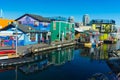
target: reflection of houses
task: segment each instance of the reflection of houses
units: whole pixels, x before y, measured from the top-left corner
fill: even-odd
[[[99,19],[95,19],[97,20],[92,20],[91,23],[92,26],[92,30],[99,31],[101,33],[100,40],[111,40],[115,38],[111,35],[113,34],[109,34],[112,33],[116,32],[115,23],[115,21],[113,20],[107,20]]]
[[[55,21],[51,22],[51,40],[53,41],[60,40],[58,41],[63,40],[73,40],[74,38],[74,23],[67,22],[63,21]]]
[[[81,50],[80,55],[85,57],[89,57],[90,53],[90,48],[84,48],[82,49]]]
[[[21,65],[19,68],[20,70],[26,74],[27,74],[39,71],[46,69],[48,67],[53,64],[54,65],[61,65],[67,62],[72,60],[73,58],[73,54],[74,48],[73,47],[71,48],[67,48],[57,51],[53,51],[49,53],[45,53],[38,55],[36,55],[32,58],[37,62],[27,64],[25,65]]]
[[[47,35],[47,34],[50,30],[50,20],[41,16],[32,14],[26,14],[22,16],[15,20],[18,21],[19,24],[27,25],[30,26],[36,30],[39,30],[40,31],[38,35],[38,39],[37,37],[38,40],[38,43],[40,43],[40,41],[45,41],[48,36]]]
[[[52,64],[59,65],[61,65],[67,62],[72,60],[73,58],[73,48],[67,48],[69,49],[64,49],[63,51],[63,49],[59,51],[56,51],[52,52],[51,59]]]
[[[87,48],[82,49],[82,53],[81,51],[80,55],[86,57],[90,57],[90,59],[95,60],[101,60],[108,59],[108,52],[107,54],[108,47],[105,43],[105,46],[103,43],[103,45],[99,47],[95,47]]]
[[[17,37],[18,41],[18,45],[21,46],[26,45],[33,44],[37,43],[38,39],[37,41],[37,36],[36,32],[38,32],[36,30],[29,26],[27,26],[20,24],[17,25],[17,32],[16,31],[16,25],[12,24],[9,25],[5,27],[7,28],[5,28],[1,30],[6,31],[6,33],[11,31],[14,36],[16,33],[17,33],[18,37],[17,35],[18,39]],[[14,42],[16,38],[12,36],[9,36],[8,39],[7,37],[5,41],[7,41],[6,44],[7,45],[12,45],[13,44],[13,40]],[[31,31],[32,29],[32,33]]]
[[[19,71],[20,70],[26,74],[34,73],[35,72],[40,71],[46,68],[47,68],[48,64],[48,60],[46,58],[45,60],[38,62],[36,62],[24,65],[19,67]]]

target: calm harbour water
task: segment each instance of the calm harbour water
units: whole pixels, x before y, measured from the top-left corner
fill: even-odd
[[[115,45],[104,45],[100,47],[87,48],[83,48],[77,47],[78,48],[72,47],[70,47],[59,49],[55,51],[45,52],[35,56],[32,56],[32,58],[40,60],[37,62],[22,65],[18,65],[13,67],[1,68],[0,71],[0,80],[117,80],[117,75],[120,71],[120,62],[119,58],[118,61],[116,60],[110,60],[110,59],[107,52],[110,49],[115,49],[120,47]]]

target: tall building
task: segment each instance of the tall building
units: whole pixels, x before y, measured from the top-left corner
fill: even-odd
[[[83,17],[83,25],[85,26],[89,25],[90,21],[90,18],[88,14],[85,14]]]

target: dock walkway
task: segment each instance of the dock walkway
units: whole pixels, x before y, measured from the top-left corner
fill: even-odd
[[[65,42],[55,42],[51,43],[51,45],[41,43],[43,44],[41,44],[31,45],[18,47],[18,53],[21,54],[29,54],[29,52],[37,52],[46,50],[46,51],[57,48],[68,46],[74,45],[76,43],[73,41],[67,41]],[[12,66],[17,65],[24,64],[28,63],[35,62],[35,61],[36,60],[31,57],[20,57],[16,58],[6,59],[0,60],[0,67]]]
[[[22,64],[33,62],[36,61],[32,58],[28,58],[26,57],[24,58],[18,58],[10,59],[0,60],[0,67],[12,66]]]
[[[75,43],[75,41],[65,41],[63,42],[52,42],[50,45],[48,44],[43,43],[31,45],[23,46],[18,46],[17,49],[17,54],[23,56],[30,53],[36,53],[42,51],[49,50],[61,47],[69,46],[70,45],[74,45]],[[0,47],[0,50],[8,49],[12,49],[12,47],[4,46],[5,47]]]

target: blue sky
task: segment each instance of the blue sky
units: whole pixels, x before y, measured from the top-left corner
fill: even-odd
[[[65,17],[74,16],[76,22],[79,21],[79,22],[82,21],[82,17],[84,14],[88,14],[90,15],[90,19],[112,19],[116,20],[116,24],[120,25],[120,0],[0,0],[0,9],[2,9],[4,14],[2,15],[6,18],[11,19],[15,19],[26,13],[38,14],[39,15],[47,17],[49,16],[53,17],[51,16],[63,16]]]

